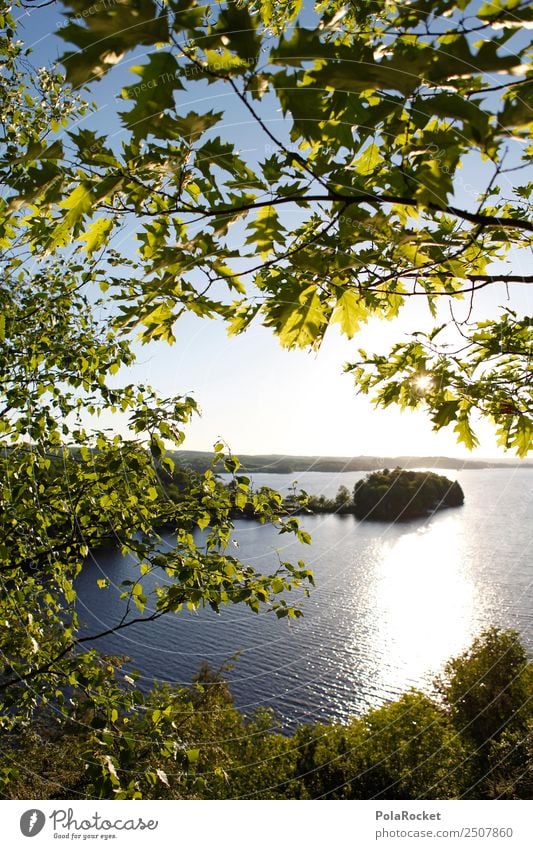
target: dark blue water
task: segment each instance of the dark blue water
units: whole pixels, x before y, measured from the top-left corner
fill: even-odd
[[[427,689],[447,659],[465,649],[482,628],[493,624],[518,629],[526,646],[533,650],[532,576],[533,528],[533,470],[501,470],[449,471],[447,476],[460,481],[465,493],[465,506],[440,512],[428,519],[393,526],[332,515],[304,518],[304,526],[312,535],[312,546],[301,546],[272,528],[238,520],[234,535],[240,558],[262,571],[275,569],[279,558],[294,561],[302,557],[315,572],[316,586],[309,599],[299,597],[305,617],[290,623],[266,612],[256,615],[238,606],[226,607],[219,616],[209,610],[169,615],[153,623],[131,627],[98,643],[100,650],[129,657],[128,667],[141,672],[140,685],[147,687],[155,680],[187,684],[204,659],[216,668],[235,655],[229,678],[238,706],[249,711],[260,704],[274,708],[286,724],[313,719],[347,719],[414,686]],[[136,575],[134,562],[111,549],[101,552],[88,563],[78,581],[79,613],[85,629],[92,633],[117,623],[123,613],[119,583]],[[309,492],[333,495],[341,483],[350,488],[364,473],[308,473],[296,475],[255,475],[254,482],[286,490],[295,478]],[[110,587],[101,591],[95,582],[105,576],[112,582]],[[163,543],[172,546],[170,535]]]

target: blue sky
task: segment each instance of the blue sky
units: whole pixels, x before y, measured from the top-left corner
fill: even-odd
[[[342,338],[335,329],[330,330],[319,352],[284,351],[269,330],[256,326],[240,337],[228,339],[223,323],[187,316],[176,325],[176,345],[153,344],[138,348],[138,365],[120,379],[148,381],[163,395],[193,393],[204,414],[189,427],[185,448],[209,450],[220,436],[237,453],[267,453],[328,455],[393,454],[417,455],[422,454],[468,456],[468,452],[456,443],[452,431],[435,434],[423,413],[401,413],[395,409],[375,411],[367,398],[356,397],[351,376],[342,374],[343,363],[355,359],[358,346],[383,351],[407,333],[434,325],[422,299],[412,299],[397,321],[390,323],[372,322],[352,342]],[[206,111],[206,97],[214,110],[228,110],[225,130],[242,138],[242,149],[252,160],[264,158],[267,141],[250,121],[250,116],[232,105],[225,89],[196,84],[179,94],[179,105],[188,110]],[[143,61],[145,51],[128,55],[108,77],[93,87],[92,95],[97,101],[97,111],[84,123],[120,142],[122,131],[116,117],[118,88],[135,81],[127,69]],[[67,48],[53,33],[61,19],[55,6],[29,12],[23,20],[25,42],[34,46],[33,62],[36,66],[52,64]],[[473,159],[457,184],[457,199],[468,202],[473,188],[483,188],[483,170]],[[480,292],[476,309],[486,318],[507,302],[505,289]],[[501,456],[489,425],[479,426],[481,441],[477,456]],[[262,113],[279,134],[282,118],[272,100],[261,103]],[[531,296],[522,288],[512,300],[515,308],[531,311]],[[120,237],[123,247],[134,251],[134,230],[131,224]],[[527,272],[517,258],[515,273]]]

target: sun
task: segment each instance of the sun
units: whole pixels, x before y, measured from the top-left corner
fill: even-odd
[[[427,395],[435,388],[435,382],[433,376],[427,372],[422,372],[414,376],[411,382],[413,388],[418,395]]]

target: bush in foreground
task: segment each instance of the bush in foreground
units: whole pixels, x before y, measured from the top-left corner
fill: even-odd
[[[236,708],[223,676],[203,666],[191,687],[177,690],[162,687],[145,696],[134,690],[130,711],[121,715],[85,715],[80,701],[79,722],[56,726],[52,710],[30,729],[4,736],[0,744],[3,798],[164,798],[371,799],[529,798],[532,789],[531,712],[532,674],[516,633],[490,629],[475,640],[469,651],[450,661],[438,681],[434,697],[414,690],[346,724],[301,725],[292,735],[281,734],[270,711],[262,709],[247,717]],[[111,777],[103,784],[102,772]]]

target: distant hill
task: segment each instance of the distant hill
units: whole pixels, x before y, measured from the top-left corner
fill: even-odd
[[[533,468],[533,463],[514,459],[506,460],[462,459],[458,458],[429,456],[411,457],[398,456],[394,457],[376,456],[338,457],[270,455],[251,455],[237,454],[244,472],[287,474],[306,471],[329,472],[370,471],[379,469],[400,467],[413,469],[419,467],[453,469],[516,468]],[[211,466],[212,456],[211,452],[180,451],[171,453],[177,463],[183,467],[199,471],[203,471]]]

